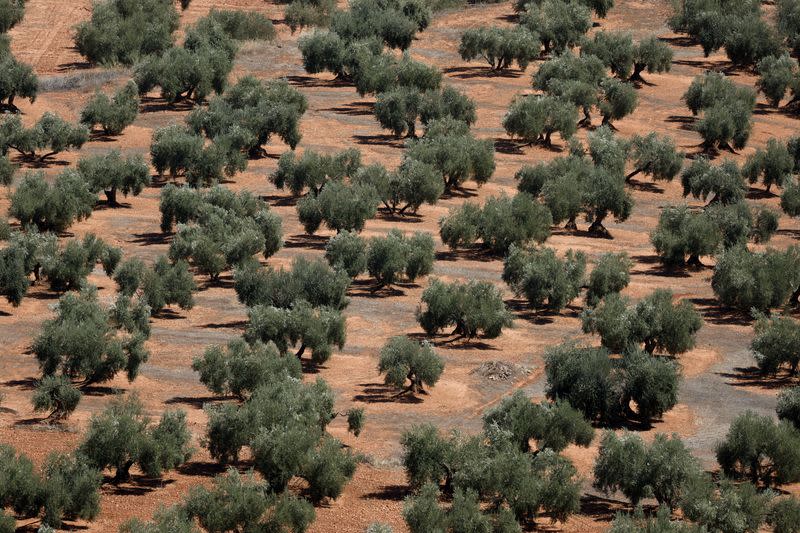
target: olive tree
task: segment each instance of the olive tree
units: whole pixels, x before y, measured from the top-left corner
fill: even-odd
[[[552,145],[552,135],[558,132],[563,140],[570,140],[576,131],[577,115],[577,110],[574,105],[567,100],[561,97],[532,95],[515,98],[503,119],[503,127],[510,136],[521,140],[529,144],[542,143],[546,146]]]
[[[586,265],[586,254],[567,250],[563,260],[558,258],[552,248],[540,248],[529,251],[512,245],[504,261],[502,277],[517,295],[524,296],[530,306],[536,309],[544,309],[554,312],[559,312],[578,296],[583,285]]]
[[[279,189],[288,188],[294,196],[300,196],[307,189],[312,195],[318,195],[329,182],[341,181],[346,177],[353,177],[361,167],[361,152],[356,149],[349,149],[333,154],[322,154],[310,149],[305,151],[298,157],[294,151],[285,152],[279,159],[276,171],[269,176],[269,180]]]
[[[546,396],[553,400],[564,400],[583,413],[587,419],[607,423],[629,418],[645,421],[661,416],[676,405],[679,381],[679,371],[675,363],[637,351],[628,351],[620,358],[612,358],[605,348],[582,347],[571,341],[546,351],[545,360],[545,373],[547,377]],[[636,403],[637,412],[631,411],[630,402]]]
[[[710,203],[733,204],[738,203],[744,200],[747,189],[741,170],[734,160],[727,159],[719,165],[712,165],[707,157],[700,156],[684,169],[681,175],[681,180],[684,196],[690,196]]]
[[[539,451],[549,449],[559,453],[572,443],[587,448],[594,438],[594,429],[581,413],[566,402],[548,402],[534,403],[522,392],[517,390],[514,394],[505,398],[496,406],[484,413],[483,418],[484,430],[487,434],[497,430],[509,432],[511,441],[519,446],[520,451],[527,452],[531,450],[530,440],[534,440]]]
[[[42,172],[26,173],[10,198],[9,215],[17,219],[23,227],[34,226],[41,232],[51,231],[61,232],[67,229],[75,222],[89,217],[97,200],[97,196],[90,191],[83,177],[75,170],[67,170],[57,176],[52,185],[47,184]]]
[[[152,315],[157,315],[167,306],[175,304],[182,309],[191,309],[194,305],[194,298],[192,293],[196,290],[196,285],[186,262],[182,261],[171,263],[165,255],[158,257],[153,265],[149,266],[137,258],[128,259],[120,263],[113,272],[113,277],[117,284],[119,292],[128,297],[137,295],[141,301],[147,304]]]
[[[314,234],[323,222],[330,229],[339,232],[344,230],[360,232],[367,221],[375,216],[379,202],[377,191],[371,185],[359,184],[347,184],[341,181],[334,181],[329,183],[317,194],[309,194],[297,202],[297,210],[300,221],[307,233]]]
[[[778,107],[789,90],[792,95],[791,103],[795,100],[798,76],[798,62],[787,54],[779,56],[768,56],[760,60],[756,67],[759,77],[756,83],[757,89],[764,95],[771,106]]]
[[[22,21],[25,10],[25,0],[3,0],[0,4],[0,33],[5,33]]]
[[[626,252],[609,252],[600,256],[589,275],[586,301],[588,305],[595,306],[608,295],[621,292],[630,283],[630,270],[633,264]]]
[[[710,475],[701,475],[687,482],[681,508],[685,517],[707,530],[740,532],[757,531],[767,518],[770,511],[770,502],[773,498],[773,492],[760,490],[752,483],[737,483],[723,476],[718,483],[714,482]]]
[[[531,32],[526,26],[518,26],[514,28],[482,27],[468,29],[462,34],[458,52],[464,61],[471,61],[479,57],[485,60],[490,66],[493,72],[501,71],[510,68],[515,61],[521,70],[525,70],[530,62],[539,56],[541,45],[537,34]]]
[[[285,80],[271,80],[264,82],[252,76],[243,76],[222,95],[211,99],[208,106],[195,108],[186,119],[190,127],[196,134],[203,134],[213,142],[250,156],[254,156],[265,153],[262,147],[274,136],[278,137],[293,150],[300,141],[299,123],[308,106],[305,96]]]
[[[52,157],[66,150],[79,149],[87,142],[89,135],[88,129],[83,125],[69,123],[59,116],[51,112],[45,112],[39,120],[29,128],[24,127],[18,115],[5,117],[0,124],[0,151],[5,155],[11,148],[21,154],[23,158],[42,164]]]
[[[423,386],[433,387],[439,379],[444,369],[444,362],[435,352],[431,344],[426,341],[421,343],[405,336],[396,336],[389,339],[381,350],[378,370],[380,374],[385,374],[385,383],[414,394],[423,393]]]
[[[448,117],[462,121],[469,125],[476,121],[475,104],[470,98],[452,87],[446,87],[441,90],[431,90],[423,93],[414,88],[404,87],[399,87],[378,94],[374,109],[375,116],[383,128],[392,130],[395,135],[399,137],[404,134],[408,137],[416,138],[416,125],[418,118],[425,126],[432,121]]]
[[[469,126],[464,122],[446,117],[429,123],[425,134],[421,139],[410,141],[405,157],[410,160],[415,160],[433,166],[443,177],[445,192],[461,188],[468,179],[474,180],[479,186],[487,182],[495,171],[494,148],[492,141],[487,139],[477,139],[469,130]]]
[[[71,381],[69,377],[62,375],[45,375],[37,386],[31,401],[36,412],[47,412],[46,420],[58,421],[67,418],[77,407],[83,394]]]
[[[796,343],[800,338],[800,324],[787,316],[768,317],[760,313],[754,325],[755,335],[750,345],[753,354],[759,368],[763,373],[774,375],[786,364],[791,374],[795,374],[800,363],[800,352],[796,347]]]
[[[433,336],[448,326],[454,326],[453,334],[470,340],[479,334],[487,338],[495,338],[502,334],[502,328],[512,326],[512,317],[506,307],[498,288],[489,282],[471,281],[464,283],[455,282],[448,284],[434,278],[422,294],[421,300],[425,307],[418,310],[417,320],[428,335]]]
[[[797,278],[798,267],[800,258],[796,249],[792,247],[785,251],[769,250],[765,252],[751,252],[741,245],[726,251],[717,258],[712,281],[712,289],[722,304],[747,312],[754,308],[764,311],[785,305],[789,299],[796,304],[800,282]]]
[[[559,0],[544,0],[540,2],[525,3],[525,8],[519,17],[520,25],[526,28],[532,33],[538,35],[545,53],[555,52],[559,53],[580,43],[584,35],[590,30],[592,25],[591,12],[584,2]]]
[[[794,171],[795,160],[785,144],[781,143],[776,138],[772,138],[767,142],[766,149],[759,149],[748,158],[742,169],[743,173],[751,184],[761,181],[767,192],[774,185],[781,187],[788,181]]]
[[[631,140],[629,157],[633,165],[632,171],[626,175],[625,180],[629,181],[635,176],[641,173],[652,176],[655,181],[671,181],[681,170],[686,153],[677,150],[673,139],[668,136],[660,136],[654,132],[645,136],[635,135]]]
[[[188,460],[193,453],[190,447],[191,435],[187,426],[185,412],[179,410],[163,412],[158,424],[153,425],[144,413],[144,406],[136,395],[116,397],[104,411],[92,417],[85,437],[79,448],[79,453],[86,458],[90,465],[101,470],[108,468],[114,469],[113,483],[126,482],[130,477],[130,468],[135,464],[149,477],[160,477],[163,471],[174,469]]]
[[[777,416],[780,420],[789,422],[800,431],[800,388],[796,386],[782,390],[778,395],[778,403],[776,409]]]
[[[325,248],[325,257],[328,262],[333,268],[346,272],[350,278],[355,278],[366,270],[367,266],[367,241],[356,233],[352,233],[345,230],[338,233],[329,240]]]
[[[409,213],[415,213],[425,203],[433,205],[437,202],[444,192],[444,182],[441,174],[433,165],[413,159],[404,159],[398,168],[391,172],[381,165],[377,164],[362,167],[350,180],[355,183],[367,184],[374,187],[383,206],[390,214],[403,216]]]
[[[89,100],[81,111],[80,122],[92,131],[99,124],[104,135],[119,135],[126,128],[132,124],[138,115],[140,102],[136,82],[130,81],[115,92],[111,98],[104,93],[97,91]]]
[[[790,424],[785,422],[776,423],[771,417],[758,415],[752,411],[745,411],[732,422],[725,439],[717,445],[716,456],[723,472],[729,477],[748,479],[754,484],[763,483],[766,487],[795,482],[800,478],[800,432]]]
[[[397,229],[393,229],[384,237],[376,237],[369,240],[366,252],[365,263],[365,268],[376,281],[376,290],[395,284],[403,278],[409,282],[413,282],[420,277],[428,275],[432,272],[435,258],[435,246],[432,236],[428,233],[419,232],[407,237]]]
[[[212,392],[218,395],[229,394],[245,401],[257,388],[275,379],[275,376],[288,376],[299,379],[302,374],[302,368],[298,358],[282,357],[275,345],[258,343],[251,345],[240,338],[231,341],[225,346],[210,346],[201,357],[195,357],[192,364],[192,369],[199,373],[199,379]]]
[[[159,0],[147,0],[131,5],[123,0],[106,0],[93,6],[91,19],[78,24],[75,35],[75,43],[79,53],[93,63],[133,65],[136,61],[150,54],[159,55],[172,46],[172,33],[178,28],[179,16],[173,3]]]
[[[481,208],[472,202],[466,202],[459,207],[452,209],[447,216],[440,220],[440,234],[442,241],[452,249],[473,245],[479,239],[492,253],[505,254],[513,244],[519,246],[532,242],[542,243],[549,237],[552,218],[547,208],[523,191],[512,198],[505,195],[489,198]]]
[[[694,79],[683,97],[694,116],[702,112],[702,116],[694,126],[704,140],[703,145],[707,151],[723,149],[733,150],[742,148],[747,144],[752,128],[752,115],[755,105],[755,92],[751,89],[737,86],[721,73],[708,73]]]
[[[687,264],[691,266],[702,266],[700,256],[714,255],[721,246],[723,238],[722,232],[711,216],[704,212],[691,211],[686,205],[680,206],[669,206],[662,210],[657,227],[651,234],[650,239],[660,260],[668,267],[677,267]]]
[[[19,62],[10,52],[7,40],[0,39],[0,109],[18,112],[19,110],[15,103],[16,98],[28,99],[32,104],[37,97],[39,85],[38,79],[32,67],[24,63]],[[4,24],[0,13],[0,25]]]
[[[615,352],[621,352],[642,345],[647,352],[652,354],[656,351],[673,355],[684,353],[694,347],[696,334],[702,326],[702,318],[689,301],[683,300],[674,304],[672,291],[665,289],[658,289],[633,306],[627,306],[628,301],[617,294],[611,294],[593,309],[587,309],[583,316],[583,331],[600,334],[602,345]]]
[[[141,155],[130,156],[126,158],[122,157],[119,151],[114,150],[102,155],[92,156],[80,159],[78,163],[78,171],[88,184],[91,192],[96,194],[102,190],[106,196],[110,206],[115,207],[119,206],[116,193],[120,192],[125,196],[138,196],[145,187],[150,185],[150,176],[149,167]]]
[[[599,452],[594,467],[594,487],[606,493],[619,491],[627,497],[635,507],[643,498],[654,497],[660,505],[664,505],[669,509],[676,509],[681,499],[684,486],[689,480],[701,473],[700,465],[677,435],[668,436],[659,432],[651,444],[646,444],[637,434],[625,432],[621,437],[610,431],[605,431],[601,440]]]

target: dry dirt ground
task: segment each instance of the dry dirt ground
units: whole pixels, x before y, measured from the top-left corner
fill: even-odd
[[[416,423],[431,422],[444,429],[479,430],[481,413],[518,387],[537,399],[543,397],[542,354],[547,347],[580,334],[580,300],[558,317],[525,312],[508,292],[509,303],[518,309],[514,327],[495,340],[469,343],[436,341],[447,367],[438,385],[416,401],[394,401],[375,370],[379,349],[390,335],[422,332],[413,317],[427,279],[388,295],[372,295],[361,282],[354,285],[347,314],[347,344],[318,373],[334,387],[340,411],[355,405],[366,409],[367,427],[358,439],[346,434],[343,420],[334,420],[331,432],[371,460],[361,467],[341,498],[320,509],[312,531],[359,533],[372,521],[384,521],[405,532],[401,512],[406,480],[399,463],[401,431]],[[198,444],[205,427],[204,403],[216,401],[198,381],[189,364],[207,346],[241,334],[246,316],[230,285],[229,276],[218,286],[207,286],[202,278],[194,309],[154,320],[150,359],[134,384],[121,378],[85,396],[73,417],[61,428],[43,426],[30,406],[31,385],[38,372],[29,344],[58,296],[36,286],[17,309],[0,301],[0,388],[7,396],[0,413],[0,440],[41,461],[50,451],[74,448],[91,415],[104,408],[114,390],[139,393],[153,418],[169,407],[186,409],[199,449],[189,464],[157,481],[138,479],[125,486],[104,485],[100,516],[93,522],[75,525],[87,531],[113,531],[129,517],[149,517],[159,505],[177,501],[193,484],[206,483],[220,470]],[[772,414],[778,387],[751,378],[746,369],[754,364],[747,348],[753,331],[748,320],[718,308],[710,288],[711,268],[676,274],[661,270],[648,239],[663,206],[683,202],[679,183],[653,185],[643,181],[634,184],[635,210],[626,223],[608,223],[613,240],[555,229],[548,243],[561,251],[571,248],[585,251],[592,258],[611,250],[626,250],[635,261],[631,285],[624,293],[636,299],[661,286],[695,302],[706,318],[695,349],[679,358],[684,374],[679,404],[643,434],[649,438],[657,432],[678,433],[712,469],[714,447],[736,415],[746,409]],[[488,185],[419,209],[419,216],[398,221],[379,217],[366,224],[365,236],[380,235],[392,228],[437,233],[439,218],[470,196],[477,200],[516,189],[513,175],[521,165],[557,157],[561,148],[517,147],[508,141],[500,122],[513,96],[530,90],[530,76],[538,66],[493,77],[482,63],[464,63],[456,53],[461,30],[472,26],[509,24],[512,7],[508,2],[440,14],[410,49],[413,57],[443,69],[446,82],[467,92],[477,103],[479,118],[474,130],[479,137],[497,139],[497,171]],[[282,6],[260,0],[194,0],[182,17],[183,28],[214,7],[260,10],[276,21],[279,37],[272,43],[247,43],[238,55],[234,78],[249,73],[264,79],[286,76],[309,100],[309,109],[302,121],[303,139],[299,148],[332,151],[354,146],[362,150],[366,163],[398,164],[404,146],[380,129],[371,114],[372,97],[359,98],[353,87],[333,81],[331,75],[307,75],[302,68],[297,39],[282,22]],[[45,87],[35,103],[22,105],[24,122],[33,122],[48,109],[74,120],[95,88],[111,89],[124,82],[129,73],[89,68],[71,46],[71,27],[89,16],[90,0],[29,0],[25,20],[11,32],[14,54],[35,67]],[[670,33],[665,23],[669,8],[660,0],[620,0],[607,19],[599,21],[599,29],[626,29],[640,37],[654,33],[672,44],[676,56],[670,74],[646,76],[648,83],[639,88],[640,106],[634,115],[617,123],[621,136],[652,131],[672,135],[683,150],[697,153],[700,137],[687,126],[690,114],[679,99],[693,78],[707,68],[727,68],[725,56],[703,57],[701,49]],[[117,209],[97,209],[91,218],[70,228],[77,237],[93,231],[129,254],[151,260],[169,248],[159,233],[158,188],[152,186]],[[318,256],[328,234],[306,239],[287,194],[274,188],[267,179],[286,147],[277,141],[267,147],[268,156],[250,162],[249,169],[226,185],[235,190],[247,189],[264,196],[283,218],[286,246],[268,262],[271,266],[286,265],[297,255]],[[541,528],[575,532],[604,530],[625,501],[591,491],[591,469],[596,448],[567,450],[587,482],[581,514],[558,526],[541,519]],[[89,142],[80,153],[99,153],[116,147],[126,152],[147,152],[153,129],[183,120],[186,111],[171,110],[153,95],[144,100],[140,117],[118,139]],[[439,244],[435,275],[445,279],[488,279],[506,289],[500,278],[501,260],[450,251]],[[740,161],[771,137],[785,138],[797,130],[797,118],[766,107],[761,100],[756,113],[754,133],[748,147],[735,157]],[[532,369],[514,382],[489,381],[470,371],[491,360],[509,361]],[[800,226],[785,216],[771,246],[785,247],[798,241]],[[98,270],[92,278],[103,301],[112,302],[115,284]],[[46,171],[51,176],[78,159],[77,153],[66,153]],[[750,200],[778,208],[778,198],[753,191]],[[730,73],[738,83],[754,85],[753,75],[735,70]],[[0,212],[7,208],[7,191],[0,191]]]

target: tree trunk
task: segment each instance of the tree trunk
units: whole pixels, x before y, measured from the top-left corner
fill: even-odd
[[[116,472],[114,477],[112,481],[113,484],[117,484],[121,482],[127,481],[130,479],[130,475],[129,471],[134,462],[131,460],[129,460],[124,463],[117,466]]]
[[[579,228],[577,228],[576,217],[572,216],[567,222],[565,225],[565,229],[573,231],[575,231]]]
[[[605,214],[601,216],[597,216],[588,229],[589,233],[607,233],[607,231],[602,224],[605,218]]]
[[[642,64],[634,63],[634,70],[632,74],[629,79],[629,81],[638,81],[642,82],[644,81],[641,75],[641,73],[645,70],[646,66]]]
[[[626,174],[625,181],[626,183],[630,182],[631,179],[635,176],[642,172],[642,169],[637,168],[627,175]]]
[[[297,353],[296,352],[296,356],[298,359],[302,358],[306,348],[306,344],[302,343]]]
[[[695,267],[701,267],[703,266],[702,262],[701,262],[698,254],[691,254],[688,259],[687,261],[687,265]]]
[[[108,201],[108,205],[115,207],[119,206],[117,199],[117,187],[113,187],[110,189],[104,191]]]
[[[790,298],[790,303],[796,305],[800,304],[800,287],[798,287],[793,293]]]

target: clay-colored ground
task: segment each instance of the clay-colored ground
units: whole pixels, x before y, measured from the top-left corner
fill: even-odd
[[[399,465],[399,433],[417,422],[432,422],[444,429],[479,430],[482,411],[518,387],[536,399],[543,397],[542,354],[547,347],[580,334],[580,300],[559,316],[539,316],[524,310],[509,292],[507,296],[516,311],[515,327],[493,341],[438,344],[447,366],[440,383],[419,401],[392,401],[376,371],[378,350],[390,335],[421,332],[413,317],[427,279],[391,295],[374,296],[359,282],[351,289],[346,347],[319,372],[336,390],[340,411],[354,405],[365,408],[369,423],[359,439],[346,434],[342,420],[332,423],[332,433],[371,458],[370,465],[362,465],[340,499],[320,509],[312,531],[360,533],[371,521],[384,521],[405,532],[400,513],[406,491],[404,474]],[[39,372],[28,345],[58,296],[35,286],[17,309],[0,300],[0,388],[7,396],[0,413],[0,440],[41,461],[52,450],[69,450],[77,444],[90,416],[107,405],[112,389],[139,393],[153,417],[169,407],[187,409],[192,430],[199,441],[205,428],[204,402],[214,402],[190,368],[191,359],[210,344],[220,344],[242,332],[245,310],[237,301],[227,276],[221,286],[207,287],[201,277],[194,310],[154,320],[150,360],[134,384],[118,379],[84,397],[77,412],[62,429],[42,426],[30,406],[31,384]],[[581,249],[594,258],[609,250],[626,250],[636,262],[627,295],[638,298],[661,286],[695,302],[706,318],[696,349],[680,357],[684,372],[679,405],[644,433],[675,432],[712,468],[714,446],[734,417],[745,409],[773,413],[777,387],[750,379],[744,370],[754,364],[747,348],[752,332],[749,322],[718,308],[710,288],[711,269],[673,274],[661,270],[648,239],[663,206],[683,201],[679,184],[635,183],[635,212],[625,224],[607,223],[615,239],[601,239],[556,229],[548,244],[560,250]],[[214,7],[261,10],[278,23],[279,37],[273,44],[247,43],[238,56],[234,77],[250,73],[262,78],[286,77],[308,97],[309,109],[302,121],[303,139],[299,148],[332,151],[355,145],[363,152],[365,161],[396,165],[402,156],[402,144],[381,130],[371,114],[372,98],[359,98],[352,87],[333,82],[330,75],[309,76],[303,71],[295,36],[280,22],[283,7],[260,0],[194,1],[181,18],[184,27]],[[557,157],[559,149],[516,148],[502,131],[501,119],[514,95],[528,91],[536,63],[526,71],[491,77],[482,63],[464,63],[456,53],[460,32],[466,27],[507,23],[513,11],[509,2],[441,14],[411,47],[412,56],[441,68],[448,83],[467,92],[479,106],[476,135],[497,140],[497,170],[489,185],[464,193],[478,200],[515,189],[514,174],[521,165]],[[48,109],[74,120],[94,88],[112,89],[127,79],[126,71],[107,72],[88,67],[71,47],[71,26],[89,16],[90,0],[29,0],[25,21],[11,32],[14,54],[35,67],[45,87],[34,105],[22,104],[25,122],[32,122]],[[683,150],[695,154],[701,138],[686,126],[691,117],[679,99],[693,78],[705,69],[727,67],[724,55],[703,58],[701,50],[666,28],[667,3],[656,0],[620,0],[600,29],[627,29],[639,37],[654,33],[673,45],[676,57],[670,74],[645,76],[649,83],[639,89],[640,105],[635,115],[617,123],[621,136],[652,131],[672,135]],[[102,510],[96,522],[79,525],[89,531],[113,531],[130,516],[149,517],[159,505],[175,502],[194,484],[207,482],[220,470],[197,443],[198,451],[189,464],[157,481],[103,488]],[[70,228],[77,236],[93,231],[130,254],[151,260],[168,249],[159,232],[158,189],[153,186],[118,209],[98,208],[90,219]],[[265,158],[255,160],[227,186],[264,195],[283,218],[286,246],[268,264],[285,265],[298,255],[317,256],[328,235],[306,238],[285,192],[275,190],[266,178],[287,146],[273,141]],[[577,532],[604,530],[624,501],[592,492],[590,484],[595,447],[567,451],[587,481],[582,513],[556,529]],[[98,153],[117,147],[127,152],[147,153],[152,129],[182,120],[187,112],[168,109],[154,96],[144,101],[141,116],[118,140],[89,142],[80,153]],[[447,279],[486,278],[500,285],[501,260],[450,252],[440,244],[435,275]],[[420,209],[419,217],[401,221],[378,218],[369,222],[364,235],[379,235],[394,227],[438,233],[437,220],[465,198],[460,195]],[[787,138],[798,127],[795,118],[759,103],[752,142],[736,158],[741,160],[771,137]],[[502,360],[528,366],[532,371],[516,383],[491,382],[470,373],[480,362]],[[785,217],[771,246],[784,247],[797,241],[799,225]],[[92,279],[104,301],[113,301],[114,283],[98,271]],[[68,153],[46,171],[50,176],[76,161],[79,154]],[[753,191],[751,200],[778,207],[778,198]],[[738,83],[753,85],[754,77],[749,73],[731,72]],[[7,192],[1,191],[0,212],[7,208]]]

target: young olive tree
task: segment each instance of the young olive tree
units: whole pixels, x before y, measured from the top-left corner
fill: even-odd
[[[493,73],[510,68],[515,61],[521,70],[525,70],[530,62],[538,57],[541,47],[537,34],[531,32],[526,26],[518,26],[514,28],[483,27],[468,29],[462,35],[459,50],[462,60],[471,61],[479,57],[484,59],[490,66]]]
[[[712,278],[712,287],[715,294],[722,304],[748,313],[752,308],[765,312],[772,308],[783,306],[789,301],[795,305],[799,294],[800,280],[796,274],[800,265],[800,256],[797,249],[791,247],[785,251],[769,250],[765,252],[750,252],[743,246],[735,246],[726,251],[718,257]]]
[[[797,348],[797,342],[800,338],[800,325],[793,318],[780,316],[770,318],[760,313],[754,325],[755,336],[751,342],[750,346],[759,369],[764,373],[775,375],[785,364],[792,375],[796,374],[800,359],[800,352]]]
[[[41,232],[63,232],[75,222],[90,217],[98,196],[90,191],[86,182],[79,172],[72,170],[67,170],[57,176],[52,185],[47,184],[42,172],[26,173],[10,198],[9,215],[18,220],[23,227],[35,227]]]
[[[70,123],[54,113],[47,112],[32,126],[26,129],[18,115],[5,117],[0,124],[0,150],[4,156],[9,149],[13,149],[22,155],[24,159],[43,165],[48,159],[66,150],[79,149],[89,140],[89,130],[83,125]]]
[[[589,276],[586,301],[589,306],[595,306],[608,295],[621,292],[630,283],[630,270],[633,263],[625,252],[609,252],[602,255],[597,261]]]
[[[33,103],[37,97],[39,85],[38,79],[32,67],[24,63],[19,62],[10,52],[8,40],[5,36],[0,36],[0,109],[15,112],[20,112],[15,103],[16,98],[26,99]],[[3,23],[3,18],[0,12],[0,27]]]
[[[299,196],[307,190],[313,195],[318,195],[328,183],[337,181],[341,182],[347,177],[353,178],[356,172],[362,167],[360,151],[352,148],[333,154],[321,154],[312,150],[306,150],[298,157],[294,151],[285,152],[279,159],[276,171],[268,179],[279,189],[288,188],[294,196]]]
[[[433,387],[439,379],[444,369],[444,362],[435,352],[431,344],[426,341],[421,343],[405,336],[396,336],[389,339],[382,349],[378,366],[379,374],[385,374],[385,383],[415,395],[424,392],[423,386]]]
[[[363,167],[351,178],[352,182],[373,186],[383,206],[390,214],[403,216],[409,213],[415,213],[425,203],[434,206],[444,192],[445,186],[441,174],[433,165],[413,159],[404,159],[396,171],[389,172],[380,163]]]
[[[702,112],[701,117],[694,127],[704,139],[703,145],[706,151],[725,149],[732,151],[741,149],[747,144],[752,128],[752,115],[755,105],[755,92],[751,89],[737,86],[721,73],[708,73],[695,78],[683,97],[694,116]]]
[[[710,204],[717,203],[725,205],[738,203],[744,201],[747,188],[741,170],[734,160],[727,159],[719,165],[712,165],[707,157],[700,156],[684,169],[681,175],[681,181],[683,188],[683,195],[706,201]]]
[[[102,133],[109,136],[121,134],[125,129],[132,124],[138,115],[140,100],[135,82],[130,81],[114,93],[113,97],[109,98],[105,93],[97,92],[91,97],[80,113],[80,123],[87,127],[91,132],[96,125],[100,125]]]
[[[681,170],[686,153],[677,150],[673,139],[667,136],[660,136],[653,132],[645,136],[635,135],[631,141],[629,157],[633,165],[632,171],[626,175],[625,179],[628,183],[633,177],[641,173],[652,176],[655,181],[670,181],[675,178]]]
[[[448,215],[440,220],[440,234],[442,241],[452,249],[473,245],[479,238],[485,247],[495,254],[504,254],[514,245],[521,246],[531,242],[543,243],[549,236],[552,218],[547,208],[528,194],[523,192],[511,198],[505,195],[490,197],[482,208],[468,201],[459,207],[452,209]]]
[[[480,334],[486,338],[496,338],[501,334],[504,327],[511,327],[512,317],[506,307],[498,288],[491,283],[478,281],[471,281],[463,284],[458,282],[447,284],[435,278],[423,293],[421,301],[426,306],[417,311],[417,320],[429,336],[435,335],[446,327],[454,326],[453,334],[470,340]]]
[[[123,159],[119,151],[114,150],[103,155],[92,156],[80,159],[78,163],[78,171],[86,181],[92,193],[97,194],[102,190],[106,196],[110,206],[115,207],[119,206],[116,193],[121,192],[126,198],[129,194],[137,197],[144,188],[150,185],[150,172],[147,164],[141,155],[130,156]]]
[[[708,213],[691,211],[686,205],[680,206],[668,206],[661,213],[657,227],[651,234],[650,239],[660,260],[668,267],[677,267],[685,265],[694,266],[702,266],[701,257],[715,254],[722,244],[723,236],[720,228]]]
[[[552,248],[542,248],[529,251],[512,245],[504,261],[502,277],[517,295],[524,295],[530,306],[536,309],[544,309],[554,312],[559,312],[578,296],[584,281],[586,262],[586,255],[581,252],[567,251],[563,260],[559,259]]]
[[[742,169],[743,173],[751,184],[755,184],[760,180],[768,193],[773,185],[781,187],[788,181],[795,169],[795,160],[785,144],[780,143],[776,138],[770,138],[765,149],[759,149],[748,158]]]
[[[582,1],[544,0],[540,2],[526,3],[519,17],[520,25],[526,28],[532,33],[538,36],[545,53],[548,54],[552,52],[560,53],[579,44],[592,25],[591,10]]]
[[[643,345],[645,350],[651,355],[656,351],[673,355],[684,353],[694,347],[696,334],[702,326],[702,318],[691,303],[685,300],[674,304],[672,291],[659,289],[633,306],[626,306],[627,300],[617,294],[608,295],[596,308],[583,312],[583,331],[600,334],[603,347],[618,353]]]
[[[138,465],[146,476],[153,477],[160,477],[163,471],[174,469],[187,461],[193,453],[190,446],[191,436],[187,425],[185,412],[178,410],[164,412],[156,426],[144,415],[144,406],[136,395],[116,397],[105,410],[91,418],[87,433],[79,448],[79,453],[86,458],[89,464],[100,470],[108,468],[114,469],[113,483],[126,482],[130,477],[130,468],[134,465]]]
[[[572,103],[561,97],[533,95],[515,98],[503,119],[503,127],[512,138],[517,138],[529,144],[542,143],[546,146],[551,146],[553,133],[558,133],[564,141],[571,139],[576,131],[577,115],[577,109]]]
[[[370,239],[366,252],[365,265],[367,271],[376,281],[376,290],[392,285],[400,281],[401,277],[408,281],[413,282],[420,277],[428,275],[432,272],[435,258],[435,245],[432,236],[428,233],[418,232],[408,237],[396,229],[392,229],[384,238],[378,237]]]
[[[375,216],[379,202],[377,191],[371,185],[357,184],[347,184],[341,181],[334,181],[329,183],[317,194],[309,194],[298,201],[297,208],[299,219],[305,230],[309,234],[314,234],[323,222],[330,229],[339,232],[344,230],[358,232],[362,231],[367,220]]]

